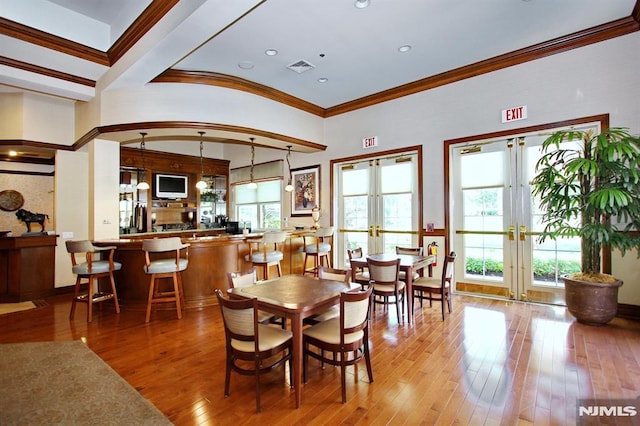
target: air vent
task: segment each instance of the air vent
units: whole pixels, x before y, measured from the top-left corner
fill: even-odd
[[[305,60],[299,60],[289,65],[287,68],[300,74],[311,69],[315,68],[315,66],[307,61]]]

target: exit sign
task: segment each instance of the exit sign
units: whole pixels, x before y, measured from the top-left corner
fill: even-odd
[[[505,123],[513,121],[523,120],[527,118],[527,105],[523,106],[519,106],[503,110],[502,111],[502,123]]]
[[[372,136],[374,137],[368,137],[363,139],[363,148],[369,148],[373,147],[378,146],[378,140],[377,136]]]

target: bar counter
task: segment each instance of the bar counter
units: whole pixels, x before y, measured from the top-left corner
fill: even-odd
[[[251,268],[251,263],[244,260],[245,255],[249,253],[250,240],[260,238],[261,233],[252,233],[245,235],[230,235],[198,236],[198,232],[191,231],[180,234],[183,243],[189,243],[189,266],[182,274],[185,297],[186,308],[195,308],[208,305],[217,304],[215,289],[227,290],[228,284],[227,273]],[[144,255],[142,248],[142,241],[147,238],[159,238],[177,235],[164,233],[128,234],[128,238],[94,241],[96,246],[117,246],[114,259],[122,264],[122,268],[114,273],[115,282],[121,307],[140,309],[146,307],[150,276],[143,271]],[[299,250],[302,245],[302,236],[306,231],[291,231],[283,247],[284,258],[281,264],[283,274],[302,273],[303,253]],[[272,267],[271,276],[275,276],[276,272]]]

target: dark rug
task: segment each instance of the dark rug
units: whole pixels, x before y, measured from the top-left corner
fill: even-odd
[[[158,425],[171,425],[170,421],[82,342],[78,341],[51,342],[0,344],[0,425]]]

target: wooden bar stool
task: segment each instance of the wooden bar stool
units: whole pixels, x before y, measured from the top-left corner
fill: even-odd
[[[116,246],[101,247],[97,247],[87,240],[80,241],[66,241],[66,249],[71,254],[72,268],[73,273],[77,275],[69,319],[73,321],[77,302],[87,303],[87,322],[92,322],[93,304],[113,299],[116,313],[120,313],[120,309],[113,275],[113,271],[120,270],[122,265],[118,262],[114,262],[113,258]],[[99,288],[99,284],[97,280],[103,277],[108,277],[110,282],[111,288],[111,292],[101,292]],[[87,280],[88,294],[80,295],[80,289],[82,282],[82,278]],[[85,253],[85,262],[79,263],[75,257],[80,253]],[[95,254],[108,253],[108,259],[96,259]]]
[[[159,238],[143,240],[142,249],[145,253],[145,259],[144,272],[151,275],[145,322],[149,323],[152,304],[159,303],[175,302],[178,319],[182,319],[182,308],[185,304],[184,299],[184,292],[182,283],[181,272],[187,268],[188,264],[188,248],[191,244],[183,244],[179,237],[171,237],[167,238]],[[165,291],[159,290],[157,281],[163,278],[172,278],[173,284],[173,290]],[[165,253],[167,252],[174,252],[175,256],[164,258],[154,258],[152,261],[151,253]],[[181,257],[181,250],[184,250],[185,256]]]
[[[314,277],[318,275],[318,267],[322,265],[327,267],[331,267],[331,263],[330,254],[332,247],[330,240],[333,238],[334,227],[321,227],[316,230],[314,234],[303,235],[303,245],[305,255],[303,269],[303,275],[307,273],[313,273]],[[313,258],[314,263],[312,268],[307,268],[307,261],[309,257]]]

